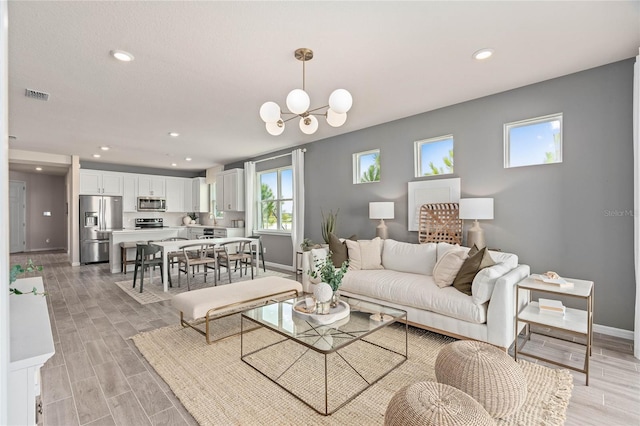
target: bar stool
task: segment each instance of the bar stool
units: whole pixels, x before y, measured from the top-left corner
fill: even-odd
[[[127,264],[135,264],[135,259],[127,259],[127,250],[129,249],[136,248],[136,242],[120,242],[121,254],[121,270],[125,275],[127,272]]]

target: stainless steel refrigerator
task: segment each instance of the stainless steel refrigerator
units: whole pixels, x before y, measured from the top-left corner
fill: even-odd
[[[109,236],[112,231],[122,229],[122,197],[118,196],[94,196],[82,195],[79,202],[80,210],[80,263],[104,262],[109,261]]]

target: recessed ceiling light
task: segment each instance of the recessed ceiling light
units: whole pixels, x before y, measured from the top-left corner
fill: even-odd
[[[176,167],[177,165],[177,163],[171,163],[171,166]]]
[[[99,154],[93,154],[92,156],[95,158],[99,158],[102,156]]]
[[[487,59],[493,55],[493,49],[487,48],[483,48],[473,53],[473,58],[477,60],[482,60]]]
[[[187,158],[186,156],[185,161],[192,161],[192,158],[188,157]]]
[[[134,60],[134,56],[130,53],[122,50],[111,50],[110,53],[113,57],[121,61],[125,62],[129,62]]]
[[[35,170],[37,171],[41,171],[44,170],[40,167],[36,167]]]
[[[180,134],[176,132],[169,132],[168,135],[172,137],[178,137]]]
[[[107,151],[111,148],[108,146],[102,146],[99,148],[103,151]]]

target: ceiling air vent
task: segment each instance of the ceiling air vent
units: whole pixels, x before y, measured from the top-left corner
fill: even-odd
[[[48,93],[27,88],[25,91],[25,96],[31,98],[38,99],[36,100],[48,101],[49,97]]]

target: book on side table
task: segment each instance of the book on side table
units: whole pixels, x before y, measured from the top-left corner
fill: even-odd
[[[563,305],[561,301],[549,299],[539,298],[538,303],[540,313],[556,315],[564,317],[566,310],[565,306]]]
[[[556,278],[550,278],[543,274],[536,274],[531,276],[536,280],[544,283],[552,285],[562,288],[572,288],[574,284],[571,282],[569,282],[564,279],[560,277]]]

